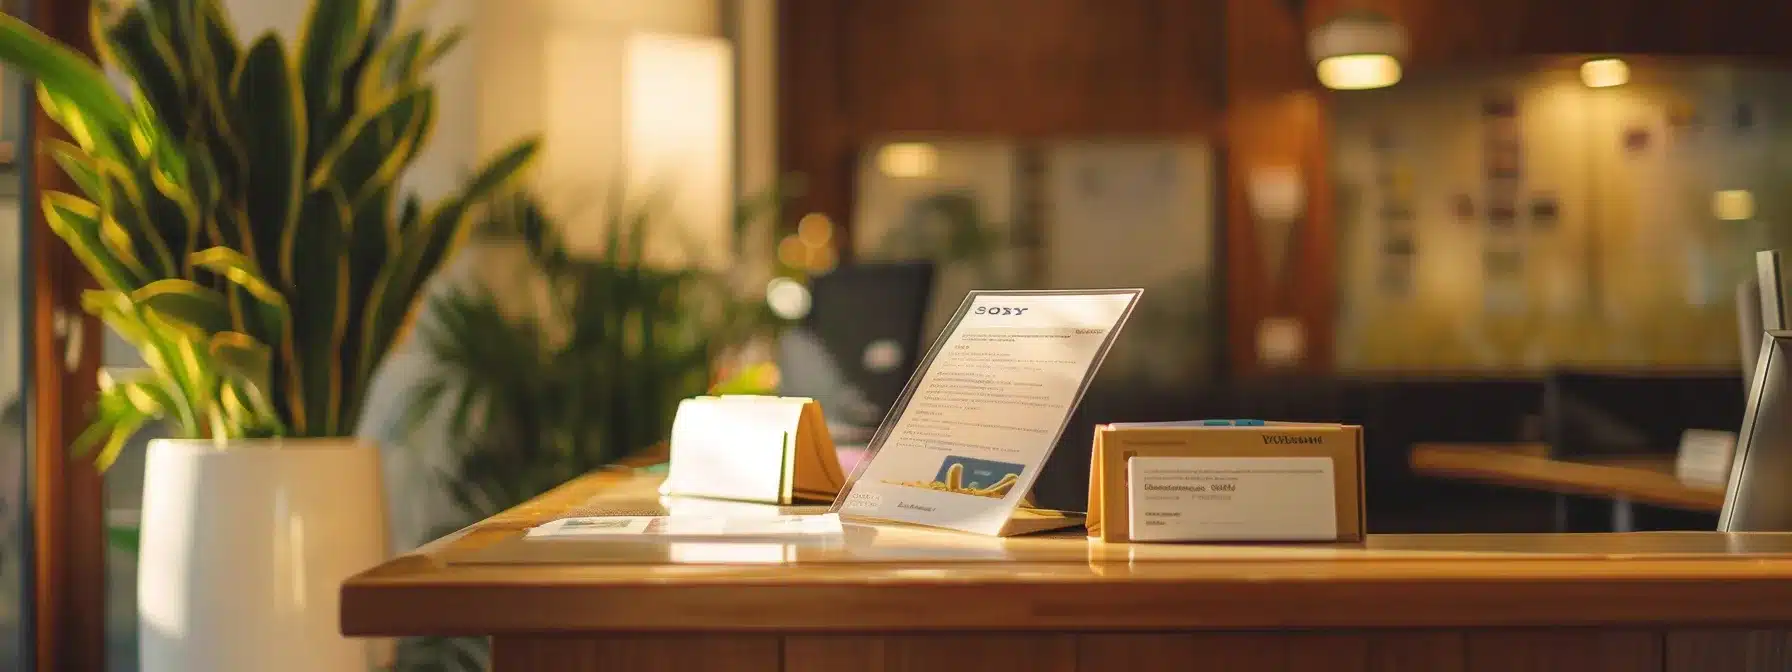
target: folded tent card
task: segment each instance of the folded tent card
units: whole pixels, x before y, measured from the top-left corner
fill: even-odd
[[[667,477],[660,489],[662,495],[700,497],[789,506],[801,501],[826,502],[833,500],[846,480],[820,405],[810,398],[732,395],[696,397],[681,402],[674,420]]]

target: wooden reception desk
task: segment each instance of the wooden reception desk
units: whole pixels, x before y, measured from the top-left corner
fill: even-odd
[[[840,546],[576,543],[543,551],[515,538],[526,527],[572,512],[653,510],[652,479],[618,474],[595,474],[353,578],[342,587],[342,630],[355,636],[492,635],[495,670],[889,671],[1024,670],[1424,671],[1713,672],[1792,669],[1792,535],[1693,533],[1373,536],[1356,546],[1101,545],[1076,535],[995,539],[902,528],[853,526]]]

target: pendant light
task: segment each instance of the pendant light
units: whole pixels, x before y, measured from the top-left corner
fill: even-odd
[[[1330,89],[1353,90],[1381,88],[1397,83],[1402,73],[1400,60],[1407,50],[1407,34],[1399,24],[1380,14],[1364,11],[1353,11],[1340,14],[1316,28],[1309,35],[1308,51],[1315,63],[1320,82]]]

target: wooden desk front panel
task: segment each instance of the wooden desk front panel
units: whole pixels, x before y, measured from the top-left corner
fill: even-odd
[[[1169,633],[976,633],[909,635],[636,635],[497,638],[494,648],[494,671],[763,672],[1209,672],[1778,672],[1792,669],[1792,632],[1780,630],[1690,629],[1581,629],[1534,629]]]

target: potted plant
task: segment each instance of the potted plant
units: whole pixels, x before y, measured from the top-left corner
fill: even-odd
[[[346,670],[367,666],[368,644],[339,637],[337,606],[340,581],[385,555],[384,504],[377,450],[351,438],[374,366],[392,347],[425,281],[451,251],[482,201],[523,169],[535,152],[534,141],[519,142],[473,172],[460,191],[431,204],[401,192],[398,181],[429,137],[437,102],[426,69],[456,43],[455,33],[437,37],[396,20],[394,0],[319,0],[312,6],[300,41],[290,49],[272,32],[241,43],[218,0],[151,0],[96,7],[93,40],[101,59],[96,63],[13,18],[0,16],[0,59],[37,80],[40,104],[72,139],[39,148],[66,172],[81,193],[43,193],[45,218],[98,282],[82,303],[140,351],[147,368],[104,377],[93,426],[77,439],[77,447],[96,447],[102,467],[147,423],[164,421],[177,438],[152,442],[147,458],[139,579],[141,659],[147,670]],[[125,74],[126,86],[114,86],[105,69]]]

